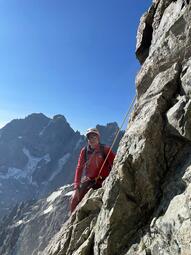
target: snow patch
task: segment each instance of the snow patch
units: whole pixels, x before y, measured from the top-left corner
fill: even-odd
[[[44,215],[47,214],[53,210],[53,205],[51,204],[46,210],[45,209],[43,213]]]
[[[0,175],[0,178],[3,179],[16,178],[14,179],[26,178],[27,176],[27,175],[24,170],[23,170],[16,168],[9,167],[8,170],[8,172],[4,175]]]
[[[20,226],[20,225],[24,223],[22,222],[24,221],[20,220],[18,222],[14,224],[15,227]]]
[[[22,224],[26,224],[30,222],[32,220],[19,220],[19,221],[15,223],[12,227],[16,227],[21,225]]]
[[[24,169],[20,169],[13,167],[9,167],[7,173],[5,174],[0,174],[0,179],[7,179],[12,178],[16,179],[20,181],[24,181],[24,180],[36,186],[38,185],[34,182],[32,182],[32,175],[34,171],[35,171],[38,164],[41,160],[45,160],[46,164],[47,163],[51,160],[49,154],[47,154],[42,157],[35,157],[31,155],[28,149],[24,148],[23,149],[23,153],[27,156],[28,160],[27,164],[25,165]]]
[[[65,154],[62,158],[59,159],[58,164],[60,170],[61,170],[68,160],[70,156],[70,153]]]
[[[74,192],[75,191],[71,191],[67,193],[66,192],[65,196],[72,196]]]
[[[47,164],[50,160],[51,160],[49,154],[47,154],[42,157],[35,157],[31,155],[28,149],[24,148],[23,149],[23,153],[28,157],[28,161],[26,167],[25,165],[25,170],[27,177],[27,178],[31,184],[32,182],[32,175],[33,173],[36,169],[38,164],[41,160],[45,160]]]
[[[31,155],[28,149],[24,148],[23,147],[23,152],[28,158],[28,162],[26,166],[26,168],[27,172],[28,172],[32,173],[36,168],[36,167],[40,160],[41,162],[42,158],[38,158]]]
[[[68,153],[66,154],[61,158],[60,158],[58,162],[58,166],[57,170],[53,173],[49,179],[49,181],[52,181],[55,177],[55,176],[59,174],[63,167],[67,162],[71,155],[72,154]]]
[[[49,202],[47,203],[54,202],[56,198],[60,196],[63,190],[59,190],[54,192],[47,198],[47,202]]]
[[[44,128],[40,131],[39,136],[42,136],[47,128],[49,127],[52,121],[51,119],[45,127],[42,127]]]

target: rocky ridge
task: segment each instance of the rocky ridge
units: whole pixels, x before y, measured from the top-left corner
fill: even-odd
[[[154,0],[151,7],[142,17],[137,35],[137,57],[142,65],[136,78],[137,100],[124,136],[121,141],[111,174],[106,180],[103,188],[96,191],[90,190],[72,215],[40,255],[125,255],[191,255],[191,249],[191,127],[191,43],[191,4],[189,0]]]
[[[0,130],[0,217],[7,215],[16,204],[28,200],[36,200],[45,196],[59,187],[73,182],[74,174],[79,154],[81,149],[86,143],[85,137],[78,132],[73,130],[63,115],[55,115],[52,119],[47,117],[41,113],[35,113],[28,116],[24,119],[13,120]],[[102,143],[111,144],[118,129],[118,125],[115,123],[110,123],[105,126],[99,125],[97,126],[100,131],[102,138]],[[116,150],[120,140],[124,133],[125,132],[121,130],[119,138],[115,145]]]
[[[48,243],[51,238],[59,231],[63,223],[68,219],[69,205],[69,199],[71,195],[73,186],[69,185],[61,187],[52,193],[47,197],[36,202],[34,200],[21,203],[13,209],[11,213],[3,218],[0,223],[0,254],[5,255],[29,255],[31,254],[36,255],[40,251],[44,249]]]

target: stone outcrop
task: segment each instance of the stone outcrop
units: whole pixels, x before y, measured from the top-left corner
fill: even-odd
[[[190,118],[191,110],[191,6],[190,1],[176,0],[155,0],[147,13],[143,16],[138,30],[137,45],[137,56],[142,66],[136,78],[137,98],[126,132],[120,144],[111,174],[106,180],[103,188],[97,191],[90,190],[67,222],[54,237],[41,255],[140,255],[191,255],[191,132],[191,122]]]

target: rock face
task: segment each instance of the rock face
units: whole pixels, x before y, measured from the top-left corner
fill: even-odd
[[[85,137],[78,132],[74,131],[66,120],[64,116],[60,115],[56,115],[51,119],[42,114],[32,114],[24,119],[16,120],[12,121],[0,130],[0,217],[9,213],[12,208],[18,203],[28,200],[42,198],[57,188],[66,184],[73,182],[74,174],[79,154],[82,147],[86,144]],[[104,126],[98,125],[104,143],[110,144],[118,130],[118,125],[115,123],[111,123]],[[118,141],[116,143],[116,149],[120,139],[125,132],[121,131]]]
[[[175,0],[154,0],[150,9],[143,16],[138,30],[137,43],[137,56],[142,66],[136,78],[137,100],[124,136],[121,141],[111,174],[106,180],[102,189],[96,191],[90,190],[72,215],[41,254],[46,255],[145,255],[191,255],[191,132],[191,43],[191,1]]]

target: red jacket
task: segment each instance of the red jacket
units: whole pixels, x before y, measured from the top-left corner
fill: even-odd
[[[85,153],[85,147],[81,150],[76,169],[75,177],[74,182],[74,186],[76,189],[79,185],[81,180],[82,174],[91,179],[95,179],[99,174],[101,168],[103,164],[105,159],[104,159],[101,151],[100,150],[100,146],[98,143],[98,145],[93,151],[88,145],[87,154],[87,161],[84,159],[86,158]],[[106,161],[106,162],[103,167],[100,175],[103,179],[103,180],[108,176],[112,166],[115,155],[111,150]],[[105,145],[104,148],[104,154],[107,156],[108,153],[110,149],[111,148]]]

